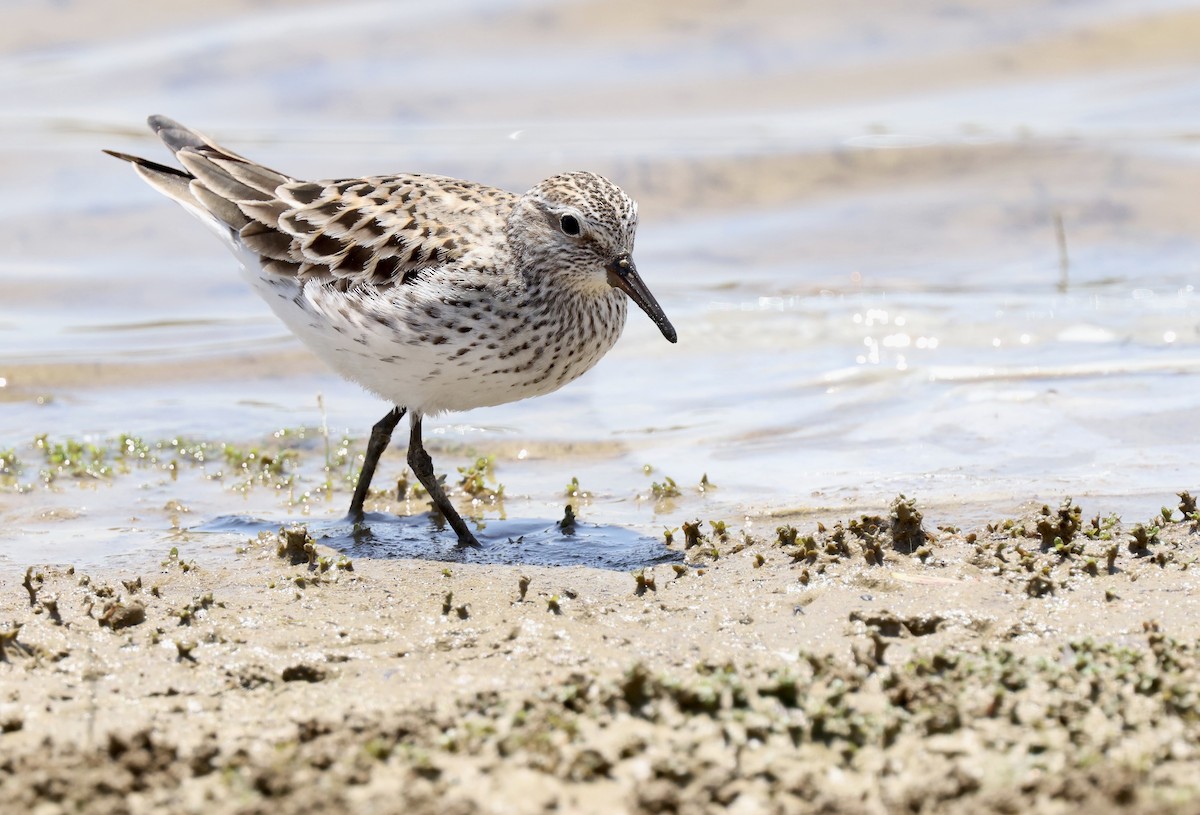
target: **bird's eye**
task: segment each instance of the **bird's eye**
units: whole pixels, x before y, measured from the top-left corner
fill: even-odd
[[[568,214],[561,217],[560,222],[560,226],[564,234],[571,236],[578,236],[581,232],[581,226],[578,219],[574,216]]]

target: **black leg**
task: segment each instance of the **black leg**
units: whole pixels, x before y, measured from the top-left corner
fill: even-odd
[[[373,426],[363,466],[352,499],[348,519],[355,523],[361,523],[364,516],[363,506],[380,457],[389,444],[394,429],[406,413],[406,408],[395,407]]]
[[[411,421],[411,432],[408,453],[408,462],[411,468],[432,499],[434,505],[441,513],[457,534],[460,545],[478,547],[479,543],[448,499],[437,478],[430,457],[423,447],[422,440],[422,416],[414,414]]]

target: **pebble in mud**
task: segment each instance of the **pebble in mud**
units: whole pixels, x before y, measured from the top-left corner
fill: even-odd
[[[319,667],[305,663],[300,663],[284,668],[281,674],[281,678],[286,682],[294,682],[298,681],[312,683],[323,681],[326,677],[326,671]]]

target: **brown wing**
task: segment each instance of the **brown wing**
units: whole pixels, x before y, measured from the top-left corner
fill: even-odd
[[[265,167],[222,148],[201,135],[165,117],[155,116],[149,122],[188,173],[124,154],[112,154],[132,162],[156,187],[189,206],[199,205],[232,230],[246,247],[260,255],[265,269],[275,274],[383,285],[401,283],[434,266],[452,262],[463,255],[476,230],[465,226],[491,220],[480,216],[485,209],[496,213],[515,198],[511,193],[455,179],[415,174],[315,182],[300,181]]]
[[[414,174],[323,182],[291,182],[277,186],[270,201],[237,201],[238,207],[251,221],[239,230],[244,245],[263,256],[267,269],[275,273],[326,277],[378,285],[401,282],[430,267],[452,262],[463,255],[466,237],[456,226],[468,221],[487,204],[487,189],[449,179]]]

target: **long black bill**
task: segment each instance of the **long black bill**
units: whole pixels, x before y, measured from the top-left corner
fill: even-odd
[[[667,340],[673,343],[677,342],[677,334],[664,312],[639,275],[631,257],[627,254],[619,256],[607,266],[609,284],[623,291],[649,316]]]

